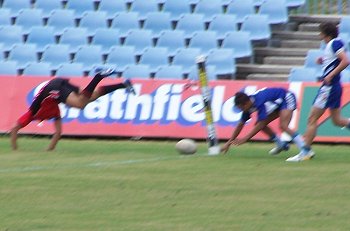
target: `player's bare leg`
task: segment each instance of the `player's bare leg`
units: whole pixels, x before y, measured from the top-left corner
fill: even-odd
[[[324,109],[313,107],[309,116],[308,121],[307,127],[306,131],[304,135],[305,143],[307,146],[311,146],[312,143],[316,135],[318,124],[317,125],[318,120],[324,113],[326,109]]]
[[[270,137],[270,140],[276,143],[276,146],[269,151],[269,154],[272,155],[276,155],[283,151],[285,151],[289,150],[289,144],[286,142],[281,140],[276,134],[270,127],[268,124],[277,119],[278,117],[279,119],[279,112],[277,111],[275,111],[269,115],[267,119],[267,124],[262,130],[264,133]]]
[[[311,111],[311,113],[308,120],[307,130],[304,136],[304,140],[300,139],[298,138],[300,137],[294,137],[294,141],[301,150],[297,155],[291,157],[286,160],[288,162],[297,162],[312,159],[315,155],[314,151],[311,148],[311,144],[316,134],[317,128],[317,122],[319,118],[320,118],[325,111],[325,109],[322,109],[313,107]]]
[[[115,73],[114,69],[109,69],[102,71],[98,72],[87,86],[79,93],[71,92],[67,98],[65,103],[69,106],[78,108],[82,109],[83,108],[89,103],[93,93],[94,92],[96,87],[100,81],[104,78],[109,76]]]
[[[10,136],[11,140],[11,144],[12,150],[17,150],[17,142],[18,132],[21,128],[22,127],[18,124],[16,124],[11,130]]]
[[[121,89],[126,89],[127,92],[135,95],[136,94],[131,81],[128,79],[121,83],[108,85],[102,86],[98,88],[95,90],[94,91],[89,100],[89,102],[91,102],[102,96],[110,93],[116,90]]]
[[[335,125],[341,127],[345,127],[349,128],[350,123],[349,118],[345,118],[341,116],[341,109],[339,108],[335,108],[337,109],[331,109],[330,111],[332,120],[334,124]]]

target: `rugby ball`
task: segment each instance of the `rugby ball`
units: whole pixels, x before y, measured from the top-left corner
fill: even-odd
[[[190,139],[183,139],[176,143],[175,147],[177,151],[181,154],[189,155],[190,154],[195,154],[197,150],[197,145],[194,140]]]

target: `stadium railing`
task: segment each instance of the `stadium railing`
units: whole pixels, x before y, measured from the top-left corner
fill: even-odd
[[[306,0],[304,5],[292,11],[292,13],[297,14],[341,14],[345,15],[350,13],[350,0]]]

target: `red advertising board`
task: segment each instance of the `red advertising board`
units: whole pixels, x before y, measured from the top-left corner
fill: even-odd
[[[150,80],[134,79],[134,84],[137,94],[135,95],[128,94],[123,90],[119,90],[105,96],[87,105],[83,111],[60,104],[61,114],[63,121],[63,134],[68,135],[145,137],[182,137],[206,139],[206,131],[202,99],[198,86],[193,86],[184,91],[184,86],[188,81],[160,80]],[[213,81],[209,83],[212,90],[212,107],[218,138],[225,139],[230,137],[240,117],[240,113],[233,105],[233,94],[243,89],[247,92],[252,92],[265,87],[280,87],[289,88],[298,95],[300,94],[300,85],[291,86],[289,83],[283,82],[228,81]],[[43,83],[50,79],[39,77],[12,77],[1,76],[0,81],[0,88],[3,97],[0,99],[1,111],[0,133],[8,132],[19,116],[26,111],[35,94]],[[52,122],[48,121],[39,127],[35,121],[20,131],[23,133],[34,134],[49,134],[53,132]],[[73,78],[69,80],[74,84],[84,87],[92,79],[88,78]],[[122,79],[104,79],[99,85],[111,84],[122,81]],[[253,118],[247,125],[242,135],[246,134],[252,127],[255,122]],[[260,140],[268,138],[259,132],[254,138]],[[275,122],[272,129],[279,131],[278,127]]]

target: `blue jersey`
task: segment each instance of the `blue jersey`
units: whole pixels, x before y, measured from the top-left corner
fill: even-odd
[[[295,95],[287,90],[283,88],[264,88],[259,90],[253,94],[249,96],[253,103],[253,107],[247,112],[242,112],[241,122],[245,122],[250,119],[250,117],[253,112],[257,112],[257,121],[261,121],[267,119],[268,115],[277,110],[284,110],[282,109],[295,110],[296,108],[296,102]]]

